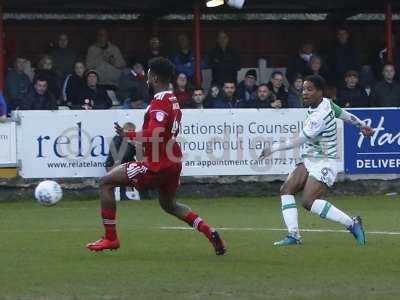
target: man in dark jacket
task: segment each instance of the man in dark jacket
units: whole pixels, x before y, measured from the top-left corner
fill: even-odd
[[[346,72],[345,77],[346,86],[338,90],[337,95],[337,104],[342,107],[369,107],[369,98],[364,88],[359,85],[359,73],[353,70],[349,70],[351,71]]]
[[[269,89],[267,84],[263,83],[258,86],[256,99],[255,99],[247,104],[246,107],[251,108],[258,108],[256,109],[265,108],[272,108],[271,105],[275,100],[275,97],[273,93]]]
[[[241,108],[243,107],[241,101],[237,98],[235,93],[236,91],[236,87],[234,82],[226,81],[223,85],[222,93],[219,97],[214,100],[213,104],[213,108],[223,108],[227,109],[234,108]]]
[[[347,71],[352,70],[359,72],[361,70],[360,55],[358,51],[349,43],[350,35],[348,28],[344,27],[339,27],[336,32],[337,43],[336,45],[329,54],[328,59],[328,65],[333,76],[336,86],[340,87],[344,86],[343,80],[344,76]]]
[[[17,57],[14,62],[14,68],[9,70],[7,73],[5,83],[5,91],[4,95],[9,111],[16,110],[14,109],[18,108],[27,94],[31,85],[31,82],[28,76],[24,73],[24,69],[26,61],[23,57]]]
[[[255,100],[257,96],[257,87],[256,83],[257,79],[257,74],[255,69],[251,69],[246,72],[244,80],[240,82],[237,88],[237,95],[244,105],[247,106],[246,103],[249,103]]]
[[[56,100],[54,96],[49,92],[47,79],[37,76],[34,81],[33,87],[30,90],[27,95],[22,101],[20,108],[22,110],[54,110],[58,109]]]
[[[314,51],[314,44],[311,42],[304,42],[299,48],[298,53],[290,58],[286,74],[289,81],[290,82],[292,82],[295,74],[301,74],[304,76],[308,68],[311,57],[315,54]]]
[[[393,64],[384,64],[382,73],[383,75],[383,80],[377,83],[372,91],[370,96],[371,100],[372,106],[383,107],[400,107],[400,84],[394,80],[395,74],[395,68]]]
[[[237,84],[237,72],[240,68],[240,56],[236,50],[228,46],[229,42],[229,37],[225,32],[221,31],[218,35],[217,40],[217,46],[210,52],[209,57],[209,62],[211,66],[212,70],[212,79],[213,83],[222,85],[223,83],[228,81]]]
[[[143,103],[147,103],[149,100],[149,94],[147,82],[147,78],[142,64],[136,60],[132,60],[130,68],[123,71],[119,79],[118,89],[117,90],[116,95],[118,99],[121,103],[125,104],[126,101],[136,100],[131,98],[132,90],[136,90],[136,95]]]
[[[271,102],[271,107],[274,108],[288,108],[287,100],[288,94],[284,85],[284,75],[282,72],[278,71],[274,71],[271,75],[271,79],[269,83],[268,82],[268,87],[270,90],[275,96],[276,100],[273,102]]]
[[[90,70],[86,72],[86,80],[87,86],[81,93],[79,98],[80,102],[78,106],[71,107],[74,109],[83,109],[87,110],[94,109],[109,109],[112,105],[112,101],[109,97],[106,90],[102,87],[98,85],[99,77],[98,73],[94,70]]]

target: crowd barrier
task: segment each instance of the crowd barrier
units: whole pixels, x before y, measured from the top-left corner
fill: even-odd
[[[0,140],[1,146],[0,163],[4,165],[11,165],[17,163],[20,175],[25,178],[46,178],[97,177],[105,174],[105,160],[110,150],[117,159],[119,152],[114,148],[109,146],[114,133],[114,122],[133,122],[137,128],[141,128],[144,110],[102,110],[100,111],[18,111],[13,114],[13,123],[0,123]],[[247,175],[276,175],[289,173],[299,160],[299,149],[276,153],[271,157],[263,161],[257,159],[265,143],[274,142],[297,136],[302,129],[305,116],[305,109],[282,109],[278,110],[264,109],[252,109],[212,110],[184,110],[178,143],[180,142],[184,155],[182,176]],[[338,171],[350,174],[359,174],[400,173],[400,110],[395,108],[371,109],[351,110],[377,130],[371,140],[361,136],[358,129],[338,121],[338,142],[339,148]]]

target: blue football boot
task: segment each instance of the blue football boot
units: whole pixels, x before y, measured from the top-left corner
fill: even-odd
[[[277,246],[284,246],[297,245],[302,244],[302,241],[300,236],[296,236],[292,234],[289,233],[285,238],[279,241],[273,243],[275,244],[272,245]]]
[[[352,233],[356,240],[358,245],[365,245],[366,243],[364,228],[363,229],[362,221],[360,216],[358,216],[353,218],[353,225],[349,226],[351,227],[346,228]]]

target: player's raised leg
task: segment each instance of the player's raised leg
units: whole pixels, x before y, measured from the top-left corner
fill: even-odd
[[[99,190],[100,190],[101,210],[101,215],[105,231],[105,235],[100,239],[92,243],[87,244],[87,249],[94,251],[100,251],[108,249],[113,250],[118,249],[120,245],[117,234],[116,227],[116,202],[113,189],[118,186],[126,186],[129,184],[124,165],[121,165],[108,172],[105,176],[100,179]]]
[[[313,177],[309,176],[303,191],[303,206],[308,210],[315,214],[319,215],[321,218],[330,220],[339,223],[343,225],[353,234],[357,241],[359,245],[365,245],[365,236],[364,231],[360,217],[351,218],[349,215],[337,208],[332,204],[326,200],[323,199],[323,196],[326,192],[327,188],[324,183],[317,180]]]
[[[176,191],[179,185],[179,179],[181,168],[181,164],[177,164],[168,170],[168,178],[160,188],[159,191],[159,202],[164,211],[175,216],[176,217],[185,222],[206,236],[212,244],[217,255],[222,255],[226,253],[226,244],[225,242],[216,230],[211,227],[200,217],[187,206],[183,204],[176,202]]]
[[[282,213],[284,221],[288,230],[288,235],[283,239],[274,243],[274,245],[279,246],[284,246],[300,244],[301,243],[301,239],[298,222],[298,213],[295,198],[295,194],[302,190],[306,182],[308,175],[307,171],[303,164],[299,164],[293,172],[289,176],[282,186],[280,190],[281,199],[282,207]]]

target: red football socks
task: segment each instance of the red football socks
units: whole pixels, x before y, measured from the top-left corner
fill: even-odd
[[[190,212],[186,215],[185,220],[186,222],[195,229],[196,229],[201,232],[209,239],[211,238],[212,230],[209,225],[200,218],[197,214],[193,212]]]
[[[117,238],[116,227],[116,211],[114,210],[106,209],[102,209],[101,212],[103,223],[105,230],[105,235],[106,239],[113,241]]]

